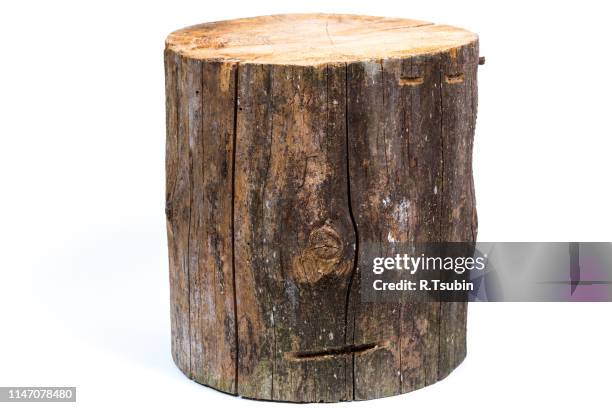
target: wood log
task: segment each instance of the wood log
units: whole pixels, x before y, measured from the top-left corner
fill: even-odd
[[[367,266],[360,256],[364,243],[418,242],[475,241],[477,226],[471,163],[477,99],[476,73],[479,60],[477,35],[462,29],[412,20],[345,15],[303,14],[269,16],[204,24],[176,31],[167,38],[165,53],[167,125],[166,197],[171,297],[172,356],[178,367],[193,380],[225,392],[254,399],[301,402],[365,400],[408,392],[436,382],[450,373],[466,357],[466,303],[406,302],[399,304],[361,303],[359,270]]]

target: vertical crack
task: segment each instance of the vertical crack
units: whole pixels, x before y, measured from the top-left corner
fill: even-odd
[[[179,135],[180,127],[180,111],[181,107],[180,102],[180,88],[179,65],[180,61],[175,53],[169,54],[172,58],[172,65],[171,69],[175,71],[174,77],[175,79],[174,96],[174,100],[176,104],[175,121],[175,144],[176,148],[175,157],[176,162],[174,166],[175,175],[175,179],[171,190],[170,195],[166,194],[166,211],[170,210],[171,215],[172,213],[172,224],[171,222],[173,252],[176,253],[177,249],[175,235],[174,204],[173,202],[176,196],[176,191],[180,176],[179,161],[179,147],[180,139]],[[181,328],[178,308],[178,303],[177,305],[170,306],[175,309],[173,314],[174,318],[174,326],[177,330],[176,335]],[[178,354],[178,350],[176,350],[176,360],[179,361]],[[172,281],[172,286],[176,286],[176,283]],[[176,264],[175,269],[179,266]],[[176,271],[172,271],[173,275]]]
[[[440,100],[439,104],[440,126],[440,163],[441,167],[438,173],[440,174],[440,187],[438,217],[439,231],[438,238],[439,242],[443,242],[443,208],[444,204],[443,200],[444,194],[444,127],[443,86],[443,61],[441,56],[439,70],[439,81],[438,79]],[[442,314],[443,308],[443,303],[441,299],[439,299],[438,326],[438,354],[437,375],[437,379],[440,380],[440,369],[442,358],[441,354],[443,337],[442,328],[443,318]]]
[[[261,192],[262,212],[262,220],[265,219],[265,199],[266,189],[272,158],[272,145],[274,137],[274,99],[273,88],[274,68],[271,64],[269,68],[268,73],[269,78],[267,95],[268,97],[268,112],[270,124],[270,135],[268,155],[268,159]],[[274,313],[275,309],[274,302],[269,306],[273,307],[271,312],[272,326],[273,342],[271,376],[271,395],[270,399],[274,402],[274,391],[275,375],[277,359],[276,319],[275,321]],[[267,281],[266,284],[268,293],[273,293]],[[284,271],[282,264],[282,253],[281,256],[281,270]]]
[[[274,377],[276,366],[277,341],[276,336],[276,329],[274,313],[274,307],[271,313],[272,326],[273,342],[274,351],[273,356],[273,360],[271,376],[271,391],[270,400],[274,402]]]
[[[383,147],[386,173],[387,173],[386,185],[388,186],[390,182],[391,177],[389,165],[388,150],[388,146],[386,136],[386,125],[383,121],[382,127]],[[379,61],[381,73],[381,85],[382,107],[383,111],[387,110],[386,109],[385,86],[385,79],[384,64],[382,59]]]
[[[189,157],[189,166],[188,170],[189,178],[189,212],[187,232],[187,258],[183,266],[187,276],[187,290],[188,316],[188,332],[189,354],[189,377],[193,379],[192,364],[192,341],[191,337],[192,332],[191,323],[191,289],[190,266],[190,255],[191,244],[190,240],[191,236],[191,219],[193,200],[193,161],[190,142],[189,113],[190,105],[188,100],[186,124],[187,146]],[[181,58],[179,68],[179,82],[181,79],[181,75],[184,69],[183,64],[186,62]]]
[[[468,83],[468,96],[471,100],[471,113],[472,125],[470,129],[471,135],[472,135],[469,148],[470,149],[469,153],[470,179],[471,206],[472,210],[471,225],[471,232],[472,240],[475,244],[477,240],[477,215],[475,189],[473,171],[473,154],[476,122],[477,118],[477,99],[478,97],[477,92],[474,92],[475,88],[477,89],[477,83],[476,79],[477,77],[478,67],[476,66],[471,75],[468,75],[467,85]],[[482,60],[484,65],[484,56]]]
[[[358,266],[359,242],[359,235],[357,225],[352,207],[350,173],[350,150],[349,137],[348,104],[349,100],[348,96],[349,86],[348,63],[345,63],[345,133],[346,155],[346,169],[347,185],[348,205],[349,215],[354,231],[355,238],[354,261],[347,288],[345,303],[345,344],[348,344],[348,317],[350,302],[350,296],[355,276]],[[355,400],[355,352],[351,353],[352,363],[352,400]],[[354,344],[355,325],[353,322],[353,338],[351,344]]]
[[[402,322],[403,302],[400,302],[399,307],[399,328],[398,333],[399,361],[399,393],[402,394],[403,382],[403,377],[402,354]]]
[[[231,203],[231,229],[232,245],[231,250],[232,270],[233,292],[234,322],[235,348],[235,375],[234,382],[235,388],[234,393],[238,395],[239,356],[239,344],[238,321],[237,298],[236,277],[235,254],[235,192],[236,154],[237,126],[238,104],[238,78],[239,64],[236,63],[234,78],[234,101],[232,147],[232,179],[231,194],[232,198]]]

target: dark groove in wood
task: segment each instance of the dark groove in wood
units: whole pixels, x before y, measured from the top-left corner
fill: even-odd
[[[439,211],[438,218],[439,228],[437,240],[439,242],[443,242],[443,232],[444,196],[444,120],[443,97],[443,83],[442,79],[443,75],[442,63],[440,62],[438,69],[439,69],[439,77],[438,86],[440,97],[440,148],[441,171],[439,172],[440,176],[440,190],[438,196],[440,200],[439,203]],[[442,350],[442,325],[443,321],[442,316],[443,306],[442,302],[439,303],[438,318],[438,351],[437,378],[441,379],[441,370],[440,370],[442,358],[441,352]]]
[[[348,206],[348,210],[355,237],[355,253],[352,268],[347,287],[345,305],[345,344],[348,344],[348,320],[350,297],[353,284],[358,265],[359,241],[359,234],[352,207],[352,202],[350,176],[350,160],[349,127],[348,118],[349,114],[348,109],[348,93],[349,85],[348,64],[344,63],[345,76],[344,80],[345,98],[345,110],[344,114],[345,118],[346,170],[347,180]],[[355,393],[355,358],[354,353],[351,355],[352,375],[352,398],[354,401]],[[353,327],[353,344],[354,342],[354,325]],[[346,384],[346,376],[345,381]]]
[[[464,78],[464,75],[461,73],[457,73],[459,74],[453,74],[445,75],[444,79],[446,83],[451,84],[459,83],[463,82]]]
[[[388,342],[375,342],[359,345],[349,345],[341,347],[325,349],[325,350],[294,352],[284,353],[287,359],[299,361],[300,360],[314,360],[337,357],[338,356],[358,354],[374,351],[378,349],[388,347]]]
[[[236,156],[236,135],[237,131],[238,99],[238,92],[239,64],[236,62],[234,77],[234,101],[232,145],[232,180],[231,203],[231,228],[232,250],[231,254],[232,268],[233,294],[234,318],[235,352],[235,373],[234,384],[235,394],[238,395],[239,367],[239,343],[238,320],[236,281],[235,252],[235,178]]]
[[[399,84],[403,86],[416,86],[420,85],[424,83],[424,77],[422,76],[413,76],[409,77],[401,77],[399,81]]]
[[[189,180],[190,184],[189,195],[189,211],[187,239],[187,257],[186,261],[187,281],[188,303],[189,339],[189,376],[193,379],[192,355],[193,353],[192,349],[193,343],[191,340],[192,336],[191,307],[191,277],[190,270],[191,226],[191,222],[193,203],[193,160],[191,148],[188,148],[189,156]],[[190,137],[189,133],[190,129],[188,126],[187,131],[187,141]],[[183,62],[181,62],[181,68],[183,68]]]

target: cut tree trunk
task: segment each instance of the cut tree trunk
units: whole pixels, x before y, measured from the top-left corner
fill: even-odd
[[[172,356],[180,369],[193,380],[225,392],[256,399],[300,402],[362,400],[406,393],[445,378],[466,355],[466,302],[361,303],[359,270],[368,267],[360,256],[364,243],[378,243],[383,249],[392,242],[475,242],[477,226],[471,160],[477,101],[478,36],[465,30],[420,21],[359,16],[318,14],[270,16],[205,24],[176,31],[167,38],[165,54],[167,109],[167,215],[171,294]]]

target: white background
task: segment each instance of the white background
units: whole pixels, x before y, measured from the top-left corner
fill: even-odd
[[[481,241],[612,241],[610,133],[611,55],[609,44],[612,32],[604,2],[545,2],[402,1],[204,1],[132,2],[107,0],[99,2],[30,1],[2,2],[0,14],[0,386],[77,386],[79,407],[131,406],[198,407],[209,406],[261,407],[270,405],[231,397],[190,382],[174,367],[169,350],[169,304],[164,206],[164,87],[162,50],[165,36],[172,30],[205,21],[284,12],[344,12],[422,19],[461,26],[479,33],[486,65],[479,69],[480,100],[474,159]],[[612,329],[612,304],[505,304],[470,304],[467,360],[446,380],[410,394],[350,406],[476,407],[548,404],[556,406],[609,406]]]

